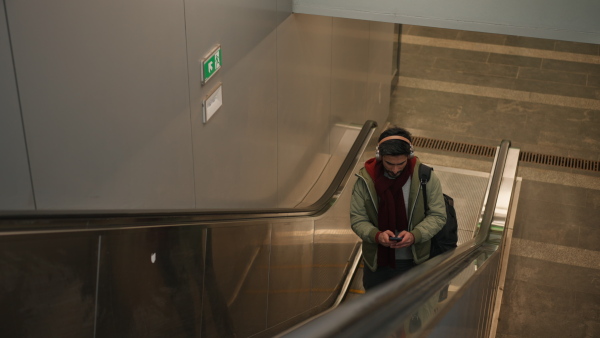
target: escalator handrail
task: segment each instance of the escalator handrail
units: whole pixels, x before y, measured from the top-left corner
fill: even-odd
[[[183,209],[171,210],[130,210],[58,211],[22,211],[0,212],[0,234],[17,234],[35,232],[64,232],[130,228],[188,224],[193,223],[217,223],[210,226],[218,226],[218,222],[272,218],[317,216],[327,211],[338,197],[345,186],[377,126],[377,122],[368,119],[362,127],[358,135],[330,185],[316,202],[306,207],[298,208],[244,209],[229,210],[225,209],[213,210]]]
[[[496,208],[503,176],[511,143],[509,140],[503,140],[498,151],[498,156],[496,156],[496,162],[494,168],[494,172],[491,181],[483,214],[480,229],[476,237],[476,245],[480,245],[488,240]]]
[[[404,275],[372,291],[368,295],[356,299],[326,314],[283,333],[280,337],[292,338],[297,337],[360,337],[367,333],[377,337],[376,332],[385,330],[384,326],[395,320],[409,316],[420,303],[434,292],[447,283],[454,272],[461,271],[476,257],[484,250],[490,231],[510,145],[510,141],[503,140],[497,153],[492,173],[480,229],[477,236],[455,249],[438,256],[414,268]]]

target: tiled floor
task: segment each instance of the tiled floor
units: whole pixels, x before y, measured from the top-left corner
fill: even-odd
[[[399,83],[392,97],[391,124],[405,127],[417,136],[495,146],[503,139],[511,139],[513,146],[525,151],[580,158],[596,161],[600,160],[600,45],[587,44],[404,25],[403,29]],[[513,238],[497,337],[585,337],[600,336],[600,174],[596,172],[522,163],[518,173],[523,179],[514,227]],[[489,172],[490,161],[472,156],[417,149],[417,154],[428,163]]]

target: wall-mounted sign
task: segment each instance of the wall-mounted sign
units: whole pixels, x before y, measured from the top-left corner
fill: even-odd
[[[211,92],[205,99],[202,103],[203,111],[203,123],[207,123],[210,118],[215,114],[222,105],[223,101],[222,96],[222,85],[220,82],[217,87],[211,91]]]
[[[201,82],[203,86],[220,68],[222,64],[221,53],[221,47],[219,44],[206,58],[202,60],[201,75]]]

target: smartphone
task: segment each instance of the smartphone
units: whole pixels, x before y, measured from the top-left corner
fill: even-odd
[[[404,238],[402,237],[389,237],[389,240],[392,241],[400,241]]]

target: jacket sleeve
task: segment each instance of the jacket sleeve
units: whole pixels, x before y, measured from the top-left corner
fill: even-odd
[[[376,243],[375,236],[379,230],[370,220],[367,211],[367,207],[364,203],[373,203],[370,198],[365,182],[359,178],[354,185],[350,207],[350,212],[351,228],[364,242],[371,243]]]
[[[429,210],[426,214],[425,218],[415,226],[415,230],[411,232],[415,237],[415,242],[421,243],[429,240],[440,231],[446,222],[446,211],[445,204],[440,181],[432,170],[430,180],[426,185],[427,193],[427,202],[429,206]],[[422,191],[418,198],[422,198]]]

